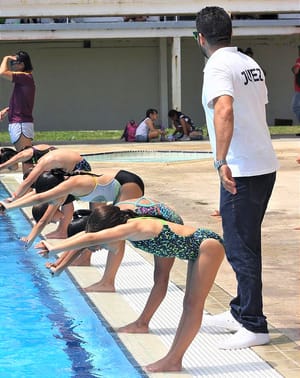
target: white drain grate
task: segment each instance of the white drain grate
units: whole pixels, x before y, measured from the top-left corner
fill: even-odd
[[[258,356],[252,349],[246,349],[233,351],[219,350],[217,346],[228,337],[228,333],[218,333],[217,329],[205,325],[205,316],[204,318],[201,330],[197,335],[184,357],[183,365],[187,373],[195,377],[250,378],[277,378],[282,377],[279,373]],[[127,245],[125,256],[117,276],[116,286],[119,293],[128,301],[131,306],[137,313],[141,313],[150,291],[152,287],[153,266],[144,259],[129,245]],[[152,332],[158,335],[166,346],[170,347],[174,337],[181,314],[183,297],[184,293],[174,284],[170,282],[168,292],[165,299],[151,321],[150,328]],[[102,273],[106,260],[106,253],[95,252],[92,258],[92,262]]]

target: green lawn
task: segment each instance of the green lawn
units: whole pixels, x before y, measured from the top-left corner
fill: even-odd
[[[96,130],[98,131],[42,131],[44,132],[39,131],[35,131],[35,135],[34,140],[37,141],[41,141],[45,142],[50,141],[69,141],[102,140],[106,140],[104,139],[112,140],[112,139],[116,140],[120,139],[123,132],[122,130],[110,130],[102,131]],[[10,143],[9,133],[3,130],[0,134],[0,143]]]
[[[68,142],[77,141],[100,140],[119,140],[124,130],[108,130],[104,131],[98,130],[93,131],[35,131],[35,142],[41,141],[45,142],[50,141],[64,141]],[[271,126],[270,131],[271,135],[294,135],[300,132],[300,125],[298,126]],[[10,144],[9,135],[7,131],[0,131],[0,143],[5,144],[5,143]],[[205,137],[207,134],[207,130],[203,128]],[[173,130],[169,130],[170,134]]]

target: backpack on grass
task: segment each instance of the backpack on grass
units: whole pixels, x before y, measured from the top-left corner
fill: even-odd
[[[121,139],[125,138],[125,141],[130,142],[134,142],[135,140],[135,136],[137,127],[138,127],[137,123],[133,120],[131,120],[126,123],[123,134],[122,133]]]

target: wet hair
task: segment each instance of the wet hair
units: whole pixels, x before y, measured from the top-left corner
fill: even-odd
[[[232,30],[232,24],[231,19],[229,15],[223,8],[215,6],[210,7],[204,7],[201,11],[197,13],[196,20],[196,25],[198,33],[202,34],[210,45],[226,45],[230,44],[231,40]]]
[[[86,227],[86,232],[96,232],[123,224],[127,223],[128,219],[135,218],[140,216],[131,210],[122,210],[118,207],[113,205],[102,205],[93,210],[91,214],[88,219]]]
[[[152,114],[158,114],[158,111],[156,109],[150,108],[152,109],[148,109],[146,112],[146,117],[148,117]]]
[[[32,206],[32,214],[33,218],[37,224],[40,220],[44,215],[48,208],[49,204],[47,203],[42,203],[44,204],[39,204]]]
[[[67,233],[68,237],[70,237],[80,232],[85,231],[88,220],[91,213],[91,210],[85,209],[81,209],[76,211],[73,213],[73,219],[69,225],[68,224]]]
[[[18,153],[17,151],[11,148],[7,147],[0,149],[0,164],[2,164],[9,160]]]
[[[30,57],[28,53],[24,51],[18,51],[16,54],[16,61],[24,64],[24,70],[25,72],[29,72],[33,71],[33,68]]]
[[[178,111],[174,109],[170,109],[172,110],[169,110],[168,115],[168,117],[173,118],[173,117],[178,115]]]
[[[62,174],[53,174],[53,170],[48,172],[43,172],[38,178],[35,183],[35,188],[37,193],[39,193],[44,192],[53,188],[58,185],[64,181],[64,175]]]

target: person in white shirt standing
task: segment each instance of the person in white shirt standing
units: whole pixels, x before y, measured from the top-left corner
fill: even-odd
[[[206,7],[197,14],[196,21],[197,31],[194,35],[202,52],[208,60],[204,69],[204,77],[202,93],[202,102],[205,112],[210,141],[215,161],[214,165],[220,177],[220,210],[227,258],[237,277],[237,295],[230,303],[230,310],[220,314],[207,317],[207,323],[236,332],[219,348],[226,349],[237,349],[266,344],[270,341],[266,318],[263,312],[262,279],[261,225],[275,182],[278,163],[272,144],[266,119],[267,91],[263,69],[250,57],[238,51],[238,47],[231,47],[232,25],[230,15],[221,7]]]

